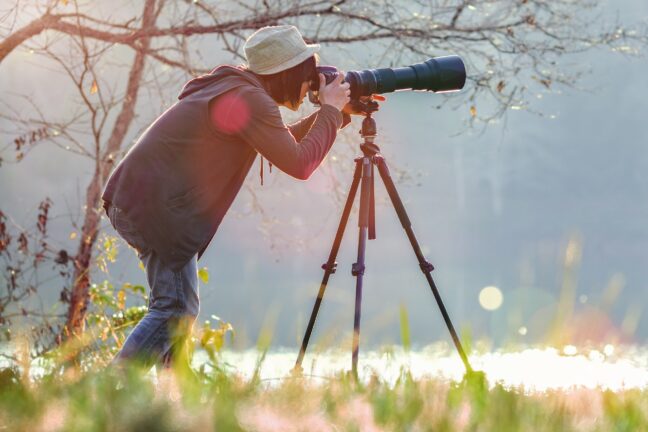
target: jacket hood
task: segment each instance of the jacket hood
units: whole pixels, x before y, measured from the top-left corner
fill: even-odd
[[[189,95],[206,87],[217,81],[226,78],[239,78],[259,87],[263,87],[262,83],[250,72],[240,67],[224,65],[214,68],[209,74],[205,74],[190,80],[184,86],[177,99],[182,99]]]

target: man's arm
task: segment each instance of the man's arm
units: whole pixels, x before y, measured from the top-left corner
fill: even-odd
[[[299,143],[288,127],[284,124],[277,106],[273,99],[262,89],[247,87],[240,87],[231,91],[236,93],[236,97],[225,98],[221,95],[213,101],[210,108],[212,115],[218,113],[219,117],[211,120],[214,125],[222,124],[227,125],[241,123],[241,112],[245,111],[245,122],[235,133],[280,170],[298,179],[307,179],[320,164],[330,149],[336,137],[337,132],[343,121],[342,113],[333,106],[325,104],[315,113],[308,117],[314,117],[310,126]],[[219,106],[220,101],[236,101],[232,103],[240,105],[234,108]]]
[[[315,120],[317,116],[319,110],[287,126],[294,137],[295,137],[296,141],[301,142],[302,139],[310,129]],[[346,113],[342,113],[343,117],[343,122],[340,128],[341,129],[347,126],[351,121],[351,116]]]
[[[291,133],[299,143],[302,139],[310,129],[316,118],[319,111],[316,111],[311,114],[302,118],[295,122],[287,126]]]

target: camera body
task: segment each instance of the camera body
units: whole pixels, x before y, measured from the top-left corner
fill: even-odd
[[[323,74],[325,78],[325,83],[327,85],[334,81],[340,73],[338,69],[334,66],[324,65],[326,66],[317,66],[316,68],[317,72]],[[312,104],[316,105],[320,105],[318,94],[320,86],[320,81],[319,76],[315,76],[311,81],[308,94],[309,100]]]
[[[327,85],[331,83],[340,73],[338,69],[334,66],[324,65],[326,66],[317,66],[316,68],[317,72],[323,74],[325,78]],[[313,78],[309,90],[315,92],[319,91],[320,83],[319,76]]]

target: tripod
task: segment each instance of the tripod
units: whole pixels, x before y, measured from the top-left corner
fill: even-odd
[[[357,379],[357,369],[360,333],[360,325],[363,278],[365,267],[365,253],[367,234],[370,240],[375,238],[374,166],[378,167],[379,172],[395,210],[411,244],[420,266],[430,287],[468,375],[473,373],[473,371],[431,275],[434,268],[424,257],[411,227],[411,223],[393,182],[384,158],[374,140],[377,135],[375,121],[370,115],[379,108],[376,102],[369,102],[363,111],[365,115],[360,133],[364,141],[360,146],[364,156],[355,159],[355,169],[352,183],[328,260],[322,267],[325,271],[294,369],[300,372],[302,363],[318,312],[331,274],[335,273],[337,266],[335,262],[359,184],[360,186],[359,236],[358,241],[357,262],[352,264],[352,275],[356,277],[354,328],[352,348],[352,373]]]

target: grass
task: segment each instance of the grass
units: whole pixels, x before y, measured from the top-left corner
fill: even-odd
[[[173,370],[164,371],[156,378],[136,368],[117,370],[106,368],[84,372],[71,368],[34,379],[26,378],[18,368],[0,369],[0,430],[13,431],[262,431],[603,431],[648,431],[648,392],[641,390],[613,391],[578,389],[531,393],[498,385],[488,387],[483,377],[478,375],[457,383],[434,379],[415,379],[404,369],[396,383],[388,384],[375,375],[366,383],[358,383],[345,373],[318,380],[306,377],[293,377],[272,381],[248,379],[216,369],[208,373],[200,371],[197,377]]]

